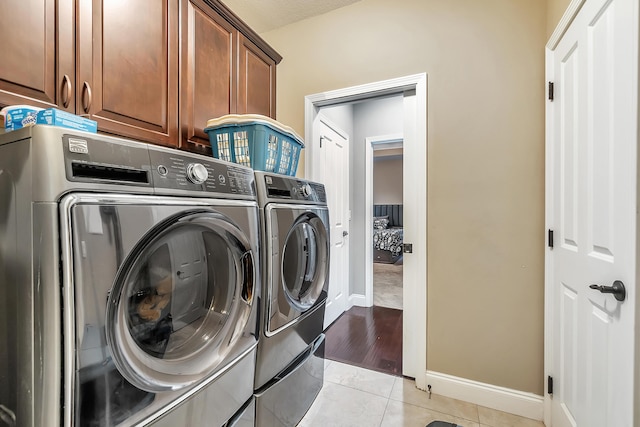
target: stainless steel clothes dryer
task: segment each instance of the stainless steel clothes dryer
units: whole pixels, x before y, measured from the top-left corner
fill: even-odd
[[[322,387],[324,367],[324,345],[323,324],[329,274],[329,216],[324,185],[287,176],[256,172],[256,184],[261,215],[263,237],[262,254],[264,268],[260,334],[256,365],[256,426],[295,426],[301,420]]]
[[[258,322],[256,298],[260,290],[258,246],[259,226],[253,171],[206,157],[110,137],[45,126],[36,126],[0,135],[0,402],[0,421],[19,426],[127,426],[132,425],[177,426],[223,425],[253,405],[253,385]]]

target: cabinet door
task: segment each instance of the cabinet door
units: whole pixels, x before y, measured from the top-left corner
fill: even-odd
[[[182,148],[195,152],[211,153],[208,137],[204,131],[208,120],[236,111],[236,77],[234,72],[235,68],[237,30],[201,0],[181,0],[181,39],[180,120],[182,128]]]
[[[156,1],[140,0],[117,1],[107,0],[79,0],[78,35],[79,53],[77,104],[77,114],[90,114],[91,118],[97,121],[99,130],[165,145],[177,145],[178,139],[178,39],[178,0],[160,0]]]
[[[238,89],[239,92],[237,113],[248,113],[261,114],[275,118],[275,108],[276,62],[246,38],[239,34],[239,65],[238,76],[239,80]]]
[[[53,107],[74,111],[75,104],[72,92],[75,75],[74,16],[74,0],[1,0],[0,5],[0,41],[1,45],[0,72],[0,105],[27,104],[46,108]]]

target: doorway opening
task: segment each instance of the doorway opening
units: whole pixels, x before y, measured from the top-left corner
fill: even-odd
[[[367,220],[371,220],[371,233],[366,236],[365,245],[373,253],[367,257],[367,276],[365,293],[368,305],[403,310],[403,239],[404,235],[403,218],[404,207],[403,200],[403,133],[397,134],[367,137],[365,141],[366,151],[366,192]]]
[[[427,226],[426,222],[427,132],[426,124],[427,86],[426,73],[409,76],[307,96],[305,100],[305,139],[307,143],[305,158],[306,175],[309,179],[323,181],[326,177],[320,161],[320,136],[314,133],[314,123],[322,114],[327,115],[352,137],[349,173],[350,201],[349,224],[350,234],[348,307],[369,308],[373,306],[373,245],[372,241],[373,213],[373,199],[365,187],[368,180],[365,171],[367,160],[366,151],[373,148],[366,138],[374,138],[378,135],[400,134],[403,141],[403,211],[404,242],[412,245],[411,253],[403,253],[403,272],[402,303],[404,322],[396,333],[402,344],[402,375],[415,378],[417,388],[426,389],[426,344],[427,340],[426,309],[426,275]],[[372,128],[368,134],[360,135],[354,125],[354,112],[346,113],[347,120],[331,114],[350,105],[364,105],[368,101],[395,98],[400,100],[400,127],[396,130],[388,131]],[[384,123],[373,114],[365,116],[376,123]],[[406,185],[409,180],[413,183],[409,192]]]
[[[363,266],[365,273],[364,298],[352,298],[353,303],[326,331],[326,358],[368,369],[394,375],[402,375],[403,319],[403,158],[403,133],[389,135],[360,137],[371,134],[371,123],[377,123],[377,129],[386,126],[392,130],[402,130],[403,99],[400,95],[390,99],[376,99],[353,105],[354,135],[361,135],[356,140],[367,146],[359,151],[363,155],[359,162],[352,162],[356,174],[362,174],[351,182],[352,192],[363,181],[366,189],[364,193],[364,217],[358,213],[353,214],[352,221],[364,220],[369,233],[365,233],[364,243],[366,250]],[[380,125],[377,116],[389,119],[385,125]],[[362,271],[355,270],[353,275],[362,277]],[[320,113],[332,115],[331,110]]]

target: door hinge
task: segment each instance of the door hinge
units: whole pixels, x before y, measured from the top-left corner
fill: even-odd
[[[548,232],[548,247],[552,249],[553,249],[554,245],[554,231],[551,229],[549,229]]]
[[[553,378],[550,376],[548,376],[547,383],[547,393],[549,394],[553,394]]]
[[[552,101],[554,100],[554,83],[552,82],[548,82],[548,98],[551,102]]]

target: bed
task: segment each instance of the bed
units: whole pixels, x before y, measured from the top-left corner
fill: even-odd
[[[374,205],[373,232],[373,247],[374,256],[373,261],[383,263],[396,263],[402,255],[403,231],[403,205],[399,204],[382,204],[378,205]]]

